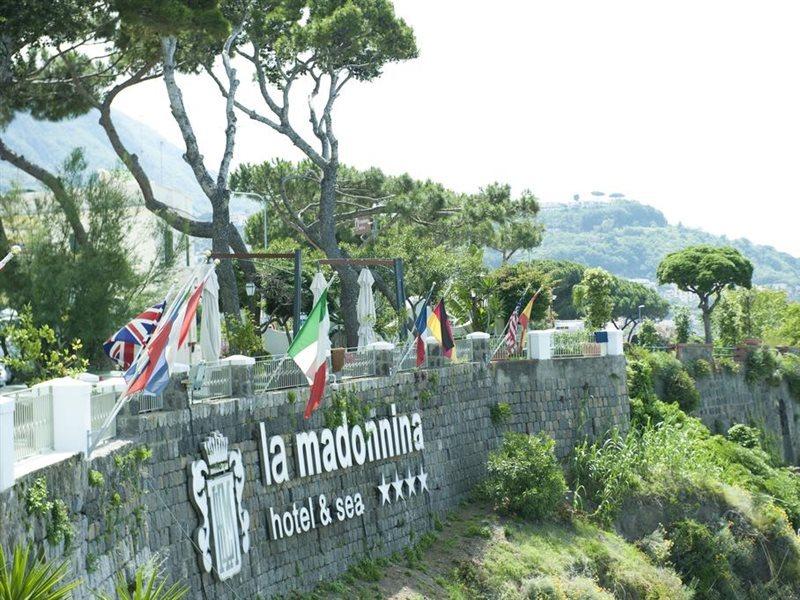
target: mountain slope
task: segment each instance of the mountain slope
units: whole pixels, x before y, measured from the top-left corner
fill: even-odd
[[[83,148],[90,171],[116,168],[121,164],[98,122],[98,114],[93,111],[78,118],[57,122],[38,121],[26,114],[18,115],[2,134],[4,141],[14,151],[52,171],[57,171],[64,160],[75,147]],[[143,167],[154,183],[176,190],[191,199],[193,210],[197,212],[208,211],[208,204],[187,164],[182,160],[182,151],[155,131],[123,114],[115,113],[114,118],[121,136],[132,152],[137,154]],[[0,161],[0,190],[9,189],[14,183],[24,188],[39,189],[38,182],[7,163]]]
[[[565,259],[593,266],[599,266],[617,275],[629,278],[642,278],[655,281],[657,266],[666,254],[694,244],[730,245],[738,249],[754,263],[754,283],[784,287],[795,294],[800,287],[800,259],[769,246],[757,245],[745,239],[732,240],[724,236],[717,236],[698,229],[669,224],[663,214],[655,208],[628,200],[617,200],[608,202],[586,202],[563,205],[544,206],[540,217],[546,229],[542,245],[518,258],[544,258]]]

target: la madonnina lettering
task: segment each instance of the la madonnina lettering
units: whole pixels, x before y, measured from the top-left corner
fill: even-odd
[[[390,416],[367,421],[363,424],[349,424],[343,412],[341,425],[334,429],[324,428],[318,431],[297,432],[294,436],[294,476],[290,472],[285,440],[281,434],[267,438],[265,423],[260,423],[259,441],[263,484],[268,487],[288,482],[293,476],[303,478],[363,465],[368,462],[403,456],[425,449],[420,414],[397,415],[394,403],[390,409]],[[284,512],[269,509],[269,518],[271,538],[278,539],[309,531],[320,526],[326,526],[335,520],[342,521],[364,514],[364,503],[360,493],[329,499],[324,494],[309,498]],[[415,490],[414,478],[406,480],[410,492]]]

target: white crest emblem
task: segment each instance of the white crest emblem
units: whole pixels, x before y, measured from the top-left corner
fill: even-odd
[[[191,462],[190,468],[190,498],[200,518],[200,524],[196,529],[193,536],[201,567],[207,573],[213,572],[218,580],[225,580],[240,572],[242,564],[242,555],[249,553],[249,514],[242,506],[244,471],[241,452],[236,449],[228,450],[228,439],[218,431],[213,431],[201,445],[203,459]]]

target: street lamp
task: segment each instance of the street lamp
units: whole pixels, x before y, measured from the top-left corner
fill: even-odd
[[[249,281],[245,283],[245,288],[246,294],[249,298],[253,296],[255,292],[256,286],[254,282]]]
[[[231,193],[235,195],[248,196],[257,198],[262,201],[264,205],[263,222],[264,233],[263,234],[263,246],[266,251],[268,244],[268,203],[266,198],[262,195],[254,192],[232,191]]]
[[[643,304],[638,306],[638,321],[641,322],[642,318],[642,309],[646,307]]]

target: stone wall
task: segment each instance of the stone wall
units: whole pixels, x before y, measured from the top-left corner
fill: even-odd
[[[764,382],[750,384],[746,382],[742,366],[742,372],[734,373],[723,371],[696,378],[696,384],[701,397],[701,402],[696,414],[711,431],[717,433],[725,433],[731,425],[738,423],[755,425],[764,429],[787,464],[796,464],[798,446],[797,429],[797,420],[800,416],[784,382],[777,386],[772,386]]]
[[[559,455],[565,456],[577,440],[617,427],[626,431],[629,412],[623,356],[547,361],[515,361],[483,367],[473,364],[399,374],[393,382],[386,378],[360,380],[344,385],[374,407],[371,417],[386,417],[394,403],[398,414],[420,414],[425,449],[381,460],[270,486],[264,484],[258,441],[262,421],[267,436],[284,435],[291,465],[296,465],[291,440],[296,432],[324,428],[322,410],[305,422],[302,416],[306,390],[222,400],[127,418],[119,425],[132,441],[115,441],[104,456],[87,463],[79,456],[18,480],[14,487],[0,495],[0,544],[7,548],[17,542],[45,539],[47,518],[30,516],[24,497],[36,478],[45,476],[52,498],[63,498],[76,525],[76,536],[67,557],[84,582],[76,598],[90,598],[93,590],[110,590],[116,573],[131,571],[154,554],[172,579],[184,581],[191,587],[190,598],[265,598],[311,588],[334,578],[365,557],[388,556],[411,545],[434,526],[435,519],[458,505],[485,473],[486,455],[499,444],[505,431],[546,432],[555,438]],[[241,450],[245,472],[242,506],[249,512],[249,552],[242,557],[241,572],[224,582],[202,572],[191,536],[200,521],[189,499],[189,465],[201,457],[200,445],[214,429],[228,437],[231,449]],[[271,539],[270,509],[279,514],[309,501],[317,502],[321,493],[330,502],[360,493],[364,514],[282,539]],[[135,444],[145,444],[154,454],[146,466],[141,495],[120,477],[121,460]],[[407,485],[402,500],[390,492],[392,503],[382,503],[377,485],[406,476],[411,480],[415,493]],[[493,424],[489,409],[498,402],[509,403],[512,418],[505,424]],[[88,485],[90,468],[104,474],[105,486]],[[44,545],[52,557],[62,555],[62,547]],[[427,473],[427,492],[415,475]],[[146,513],[135,511],[140,501],[148,506]]]

